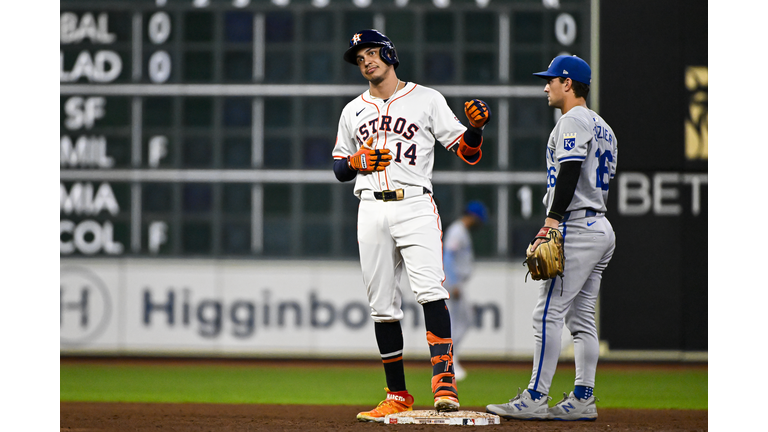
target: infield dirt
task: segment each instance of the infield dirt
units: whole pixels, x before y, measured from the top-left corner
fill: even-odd
[[[358,422],[355,417],[357,413],[372,408],[368,406],[235,405],[227,404],[117,403],[60,402],[60,431],[84,432],[89,431],[187,431],[191,432],[246,431],[301,431],[340,432],[365,430],[392,431],[412,431],[455,430],[454,426],[436,425],[391,425]],[[502,424],[479,427],[479,431],[670,431],[708,431],[707,410],[652,410],[600,409],[598,421],[592,422],[527,422],[502,420]],[[484,407],[462,407],[468,410],[484,411]],[[414,407],[419,410],[430,407]]]

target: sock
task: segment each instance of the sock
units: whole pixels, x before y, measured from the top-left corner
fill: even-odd
[[[536,401],[540,399],[543,395],[542,393],[534,390],[529,389],[527,390],[533,400]]]
[[[574,396],[580,399],[587,399],[592,396],[593,392],[593,388],[591,387],[576,385],[574,391]]]
[[[402,354],[404,345],[402,331],[399,320],[394,322],[375,322],[374,325],[376,338],[385,372],[385,375],[388,389],[392,392],[405,391],[406,389],[403,360]]]
[[[439,300],[423,304],[427,336],[433,368],[432,389],[435,396],[445,396],[458,397],[457,392],[453,367],[453,342],[451,338],[450,315],[444,300]]]
[[[451,339],[451,322],[450,315],[445,300],[439,300],[431,302],[422,305],[424,313],[426,330],[433,333],[436,336],[440,338]]]

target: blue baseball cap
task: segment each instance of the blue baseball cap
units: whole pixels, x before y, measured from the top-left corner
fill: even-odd
[[[476,216],[483,224],[487,223],[488,219],[488,211],[486,207],[482,202],[475,200],[469,202],[466,206],[465,210],[465,214],[470,214]]]
[[[574,81],[580,82],[589,86],[591,83],[591,69],[587,62],[577,56],[561,55],[554,58],[550,64],[547,71],[532,74],[544,78],[559,77],[570,78]]]

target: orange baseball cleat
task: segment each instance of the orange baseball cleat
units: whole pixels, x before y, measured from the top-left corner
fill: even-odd
[[[414,398],[407,391],[392,392],[386,387],[387,394],[385,400],[379,403],[377,407],[370,411],[366,412],[362,412],[357,415],[357,419],[360,421],[377,422],[383,422],[386,415],[390,414],[394,414],[406,411],[413,411],[412,407],[414,403]]]
[[[450,412],[459,410],[460,404],[457,397],[451,396],[436,396],[434,405],[437,412]]]

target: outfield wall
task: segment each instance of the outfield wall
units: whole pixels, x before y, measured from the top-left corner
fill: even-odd
[[[255,356],[375,358],[378,353],[359,266],[356,262],[326,261],[130,260],[62,260],[61,265],[61,354]],[[496,263],[479,263],[467,291],[475,315],[474,324],[459,351],[467,358],[499,359],[529,356],[533,353],[533,335],[530,316],[537,297],[536,281],[525,282],[524,266]],[[406,357],[428,357],[422,311],[404,278],[403,283],[405,317],[402,322]],[[570,337],[566,330],[563,339],[566,353]]]

